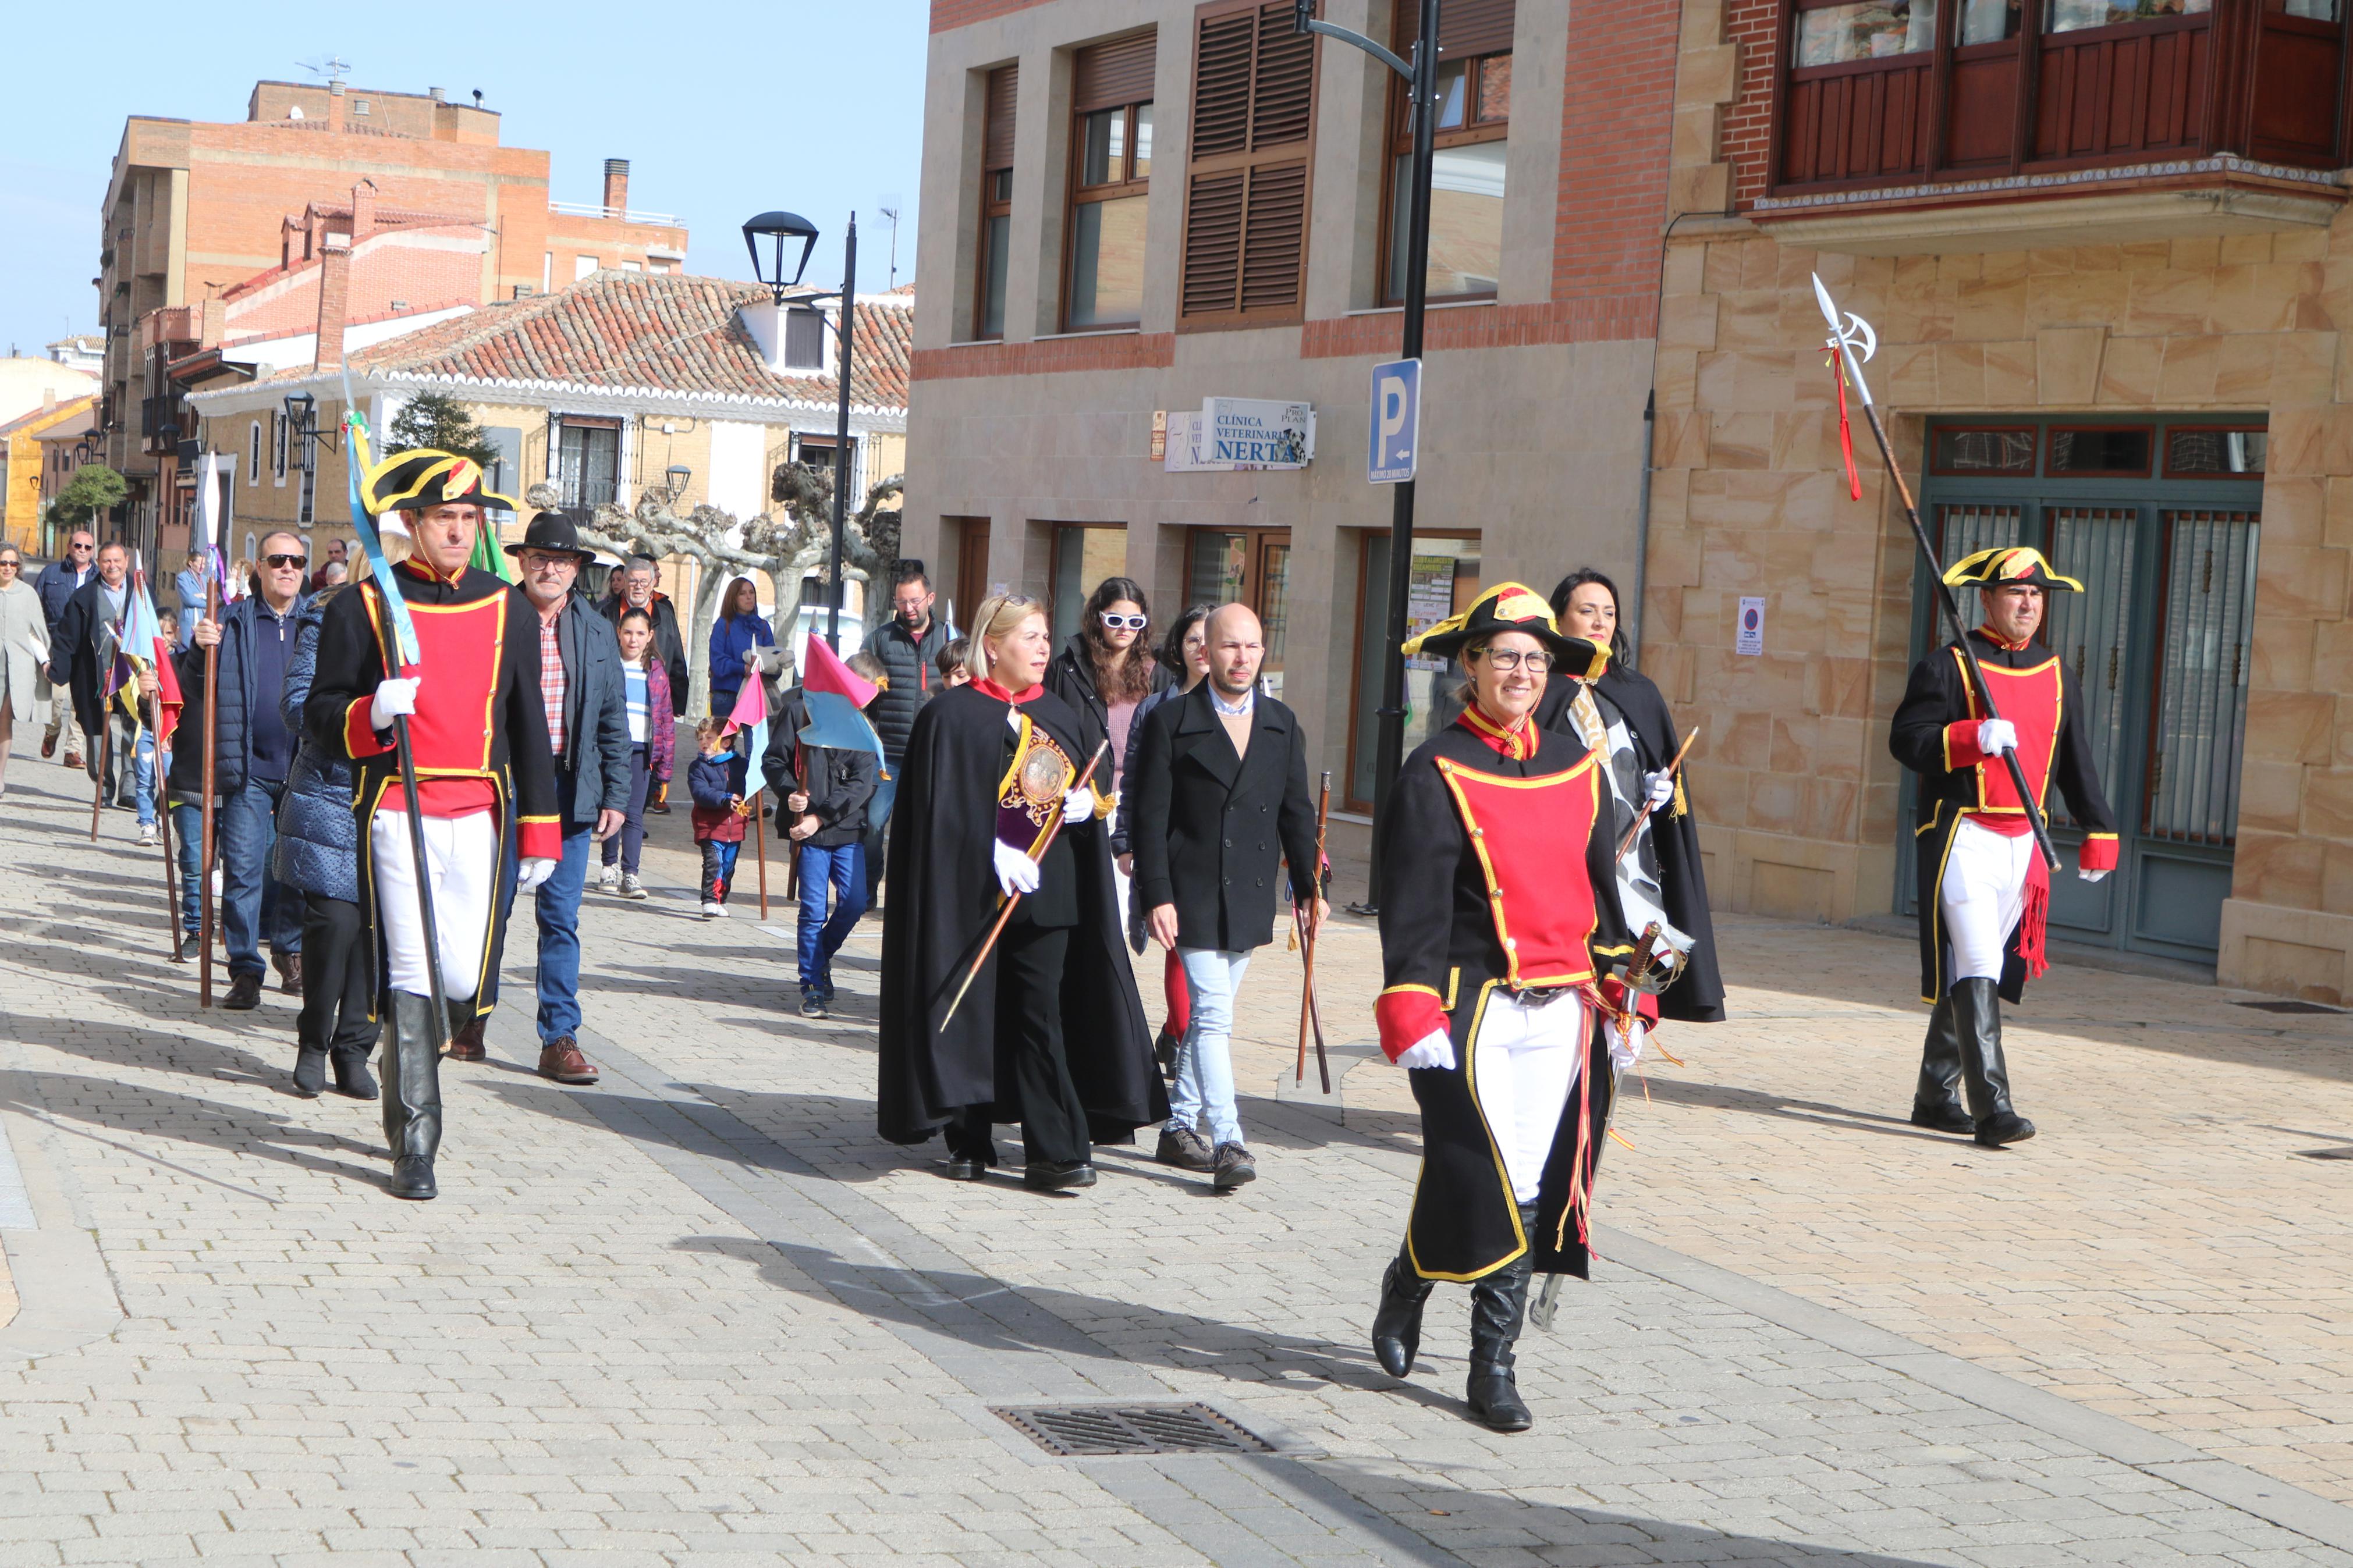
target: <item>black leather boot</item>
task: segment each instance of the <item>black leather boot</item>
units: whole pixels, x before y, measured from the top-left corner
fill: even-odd
[[[1962,1103],[1960,1087],[1962,1070],[1953,998],[1949,989],[1946,996],[1936,1003],[1929,1021],[1911,1116],[1912,1124],[1945,1132],[1965,1135],[1974,1132],[1976,1123]]]
[[[1465,1397],[1472,1414],[1495,1431],[1522,1432],[1533,1425],[1532,1414],[1518,1394],[1514,1379],[1515,1344],[1525,1323],[1528,1292],[1533,1274],[1532,1251],[1472,1284],[1470,1367]],[[1520,1207],[1523,1231],[1533,1232],[1536,1225],[1536,1205],[1528,1203]]]
[[[441,1133],[441,1101],[438,1081],[438,1062],[429,998],[395,989],[385,1046],[383,1112],[385,1130],[394,1163],[390,1189],[395,1196],[423,1201],[438,1196],[433,1167]]]
[[[305,1099],[317,1098],[324,1084],[328,1054],[324,1049],[298,1044],[298,1058],[292,1075],[292,1088],[297,1094]]]
[[[1372,1348],[1380,1365],[1391,1377],[1403,1378],[1409,1374],[1419,1348],[1424,1307],[1433,1289],[1433,1282],[1419,1276],[1402,1247],[1384,1274],[1381,1298],[1371,1331]]]
[[[2030,1139],[2036,1133],[2033,1124],[2012,1110],[2003,1047],[1997,983],[1989,978],[1969,978],[1954,983],[1949,993],[1959,1047],[1963,1077],[1977,1143],[1990,1148]]]

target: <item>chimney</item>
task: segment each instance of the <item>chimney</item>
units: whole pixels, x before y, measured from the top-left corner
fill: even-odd
[[[607,158],[604,166],[604,201],[605,216],[613,218],[625,217],[627,207],[629,163],[626,159]]]
[[[427,89],[428,98],[434,102],[438,103],[446,102],[445,89],[438,86],[431,86]]]
[[[353,187],[351,198],[351,239],[354,245],[368,237],[375,228],[375,210],[376,190],[372,181],[364,179]]]
[[[211,349],[219,346],[225,335],[226,302],[217,297],[208,297],[201,305],[198,325],[198,345],[200,349]]]
[[[339,79],[329,82],[330,101],[328,118],[328,127],[331,132],[341,132],[346,129],[346,108],[343,84]]]
[[[343,362],[343,340],[351,257],[347,237],[329,234],[321,261],[314,369],[326,370],[340,367]]]

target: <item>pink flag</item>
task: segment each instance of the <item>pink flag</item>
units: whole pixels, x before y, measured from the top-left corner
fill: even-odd
[[[849,698],[853,707],[863,710],[878,694],[878,686],[853,672],[825,641],[813,635],[807,639],[803,686],[805,691],[835,693]]]

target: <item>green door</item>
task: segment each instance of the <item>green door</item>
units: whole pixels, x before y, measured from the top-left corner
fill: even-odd
[[[2063,939],[2211,963],[2219,943],[2221,906],[2230,890],[2251,650],[2263,440],[2260,422],[2205,418],[2126,422],[2073,419],[1933,427],[1923,508],[1947,563],[1979,549],[2020,542],[2038,546],[2085,591],[2053,595],[2042,639],[2074,676],[2103,786],[2119,822],[2122,852],[2117,873],[2096,886],[2075,878],[2071,852],[2052,885],[2052,931]],[[1926,582],[1915,581],[1914,657],[1944,639]],[[1910,832],[1899,844],[1898,908],[1909,913],[1916,901]],[[2064,852],[2081,842],[2084,831],[2053,792],[2051,826]],[[1965,623],[1978,624],[1974,594],[1961,604]]]

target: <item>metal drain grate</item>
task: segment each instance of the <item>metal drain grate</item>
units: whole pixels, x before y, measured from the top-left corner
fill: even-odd
[[[1198,1453],[1271,1453],[1273,1446],[1204,1405],[1196,1403],[1179,1405],[997,1407],[994,1411],[1049,1452],[1064,1458]]]
[[[2299,1000],[2270,1000],[2239,1001],[2235,1005],[2251,1009],[2280,1014],[2301,1015],[2336,1015],[2345,1013],[2348,1009]]]

